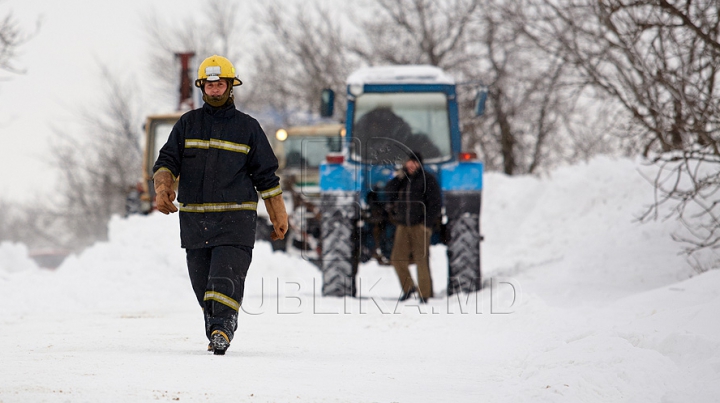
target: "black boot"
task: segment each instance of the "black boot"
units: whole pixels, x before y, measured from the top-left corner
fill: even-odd
[[[211,335],[211,343],[212,350],[214,355],[224,355],[226,351],[230,344],[230,339],[226,333],[221,330],[214,330]]]
[[[399,299],[399,301],[404,301],[410,298],[413,294],[417,292],[417,289],[414,287],[409,290],[410,291],[404,292],[402,293]]]
[[[234,336],[234,332],[237,328],[237,314],[234,313],[227,317],[212,317],[207,314],[205,318],[206,330],[206,334],[210,342],[208,346],[208,351],[212,351],[216,355],[224,355]]]

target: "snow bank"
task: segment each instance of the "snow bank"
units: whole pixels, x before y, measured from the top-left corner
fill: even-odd
[[[6,273],[12,273],[27,270],[34,270],[39,268],[33,260],[29,258],[28,249],[24,244],[7,242],[2,242],[0,245],[0,276],[2,276]]]
[[[205,356],[201,316],[189,285],[176,216],[153,215],[112,220],[108,240],[67,259],[56,271],[36,270],[22,246],[0,244],[0,344],[5,345],[0,368],[0,401],[139,401],[176,400],[337,401],[341,402],[388,401],[636,402],[710,402],[720,395],[720,320],[720,270],[696,275],[678,253],[682,247],[669,238],[680,226],[671,220],[641,224],[635,219],[652,200],[652,188],[637,172],[648,168],[626,159],[597,158],[588,163],[559,169],[542,178],[486,174],[482,217],[484,290],[476,294],[446,297],[447,263],[444,246],[431,248],[431,263],[436,297],[426,306],[396,302],[400,289],[393,268],[372,262],[360,266],[358,276],[359,298],[322,298],[320,271],[301,257],[272,251],[266,242],[256,244],[236,341],[223,359]],[[86,339],[103,341],[87,349]]]
[[[512,178],[493,173],[486,175],[482,215],[485,238],[483,261],[486,273],[492,275],[517,276],[527,273],[522,279],[526,285],[539,292],[547,299],[564,305],[579,303],[602,303],[637,292],[651,289],[688,278],[694,273],[680,254],[681,246],[670,238],[670,234],[682,228],[676,221],[639,223],[637,219],[653,201],[652,186],[640,175],[640,171],[649,169],[636,161],[598,157],[588,163],[557,169],[547,178],[522,177]]]

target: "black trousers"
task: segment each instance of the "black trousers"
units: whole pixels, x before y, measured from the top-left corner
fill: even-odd
[[[190,280],[197,299],[204,312],[205,320],[206,335],[210,338],[210,334],[216,329],[224,331],[231,340],[237,327],[237,319],[244,293],[244,285],[246,277],[252,258],[252,248],[238,245],[228,245],[197,249],[186,249],[186,256]]]

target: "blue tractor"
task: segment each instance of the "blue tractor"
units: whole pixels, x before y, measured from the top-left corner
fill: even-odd
[[[480,231],[481,196],[483,184],[483,164],[476,160],[474,153],[462,152],[455,81],[440,69],[431,66],[364,67],[350,75],[347,81],[347,108],[345,137],[342,152],[329,155],[320,167],[321,267],[323,274],[323,296],[355,296],[358,264],[373,255],[386,259],[392,247],[392,225],[382,218],[384,194],[382,189],[412,152],[422,153],[426,171],[436,176],[441,186],[443,198],[443,221],[435,224],[433,240],[447,244],[448,266],[448,294],[477,291],[481,286],[480,245],[482,238]],[[322,100],[322,115],[328,117],[333,113],[334,93],[325,89]],[[476,115],[482,114],[487,92],[482,86],[477,95]]]

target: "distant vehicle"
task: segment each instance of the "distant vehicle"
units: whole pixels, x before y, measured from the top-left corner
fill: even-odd
[[[317,204],[320,195],[319,178],[319,168],[329,153],[340,153],[345,132],[344,125],[337,123],[323,123],[314,125],[293,126],[277,130],[271,143],[279,162],[278,174],[280,178],[287,209],[289,214],[290,228],[284,240],[272,241],[273,250],[288,250],[288,239],[293,249],[299,250],[305,258],[316,263],[319,256],[320,216]],[[258,209],[258,239],[269,239],[269,235],[272,231],[272,224],[263,209]]]
[[[134,189],[130,189],[127,201],[126,208],[127,214],[147,214],[155,210],[154,189],[152,178],[153,174],[152,168],[159,155],[160,150],[167,140],[172,129],[184,112],[172,112],[174,113],[147,116],[144,126],[145,135],[143,145],[143,154],[142,179]]]
[[[61,265],[62,263],[71,252],[70,250],[62,249],[39,249],[37,250],[30,251],[29,256],[39,267],[49,269],[55,269]]]
[[[277,130],[274,138],[271,143],[279,162],[281,180],[293,179],[292,184],[293,189],[302,193],[313,195],[319,195],[319,165],[324,162],[328,154],[341,152],[342,141],[345,131],[343,124],[336,123],[334,124],[322,124],[299,126],[293,126]]]
[[[272,225],[262,203],[258,203],[258,222],[256,239],[270,241],[274,250],[286,251],[288,247],[287,241],[311,260],[317,260],[318,254],[317,248],[319,235],[319,211],[308,200],[319,196],[319,166],[327,154],[340,151],[344,127],[340,124],[320,124],[305,126],[295,126],[278,130],[270,141],[279,162],[278,176],[280,177],[290,221],[290,229],[284,240],[271,241]],[[152,179],[153,173],[152,169],[160,150],[167,140],[172,129],[184,112],[147,116],[145,124],[145,138],[143,144],[143,156],[142,179],[134,189],[129,190],[127,208],[128,214],[147,214],[155,210],[154,189]]]
[[[368,259],[373,251],[389,255],[394,238],[385,231],[395,227],[374,212],[383,212],[384,186],[413,151],[420,152],[424,158],[426,172],[436,176],[443,192],[443,222],[433,223],[435,239],[447,244],[448,264],[448,293],[470,292],[481,288],[480,252],[480,211],[483,180],[483,166],[474,153],[462,150],[462,136],[459,122],[458,103],[455,80],[440,69],[432,66],[389,66],[361,68],[347,78],[346,134],[342,154],[330,154],[320,168],[320,179],[323,294],[338,296],[354,295],[358,264]],[[335,94],[330,90],[323,90],[321,114],[326,117],[332,116]],[[488,89],[478,83],[476,115],[482,114]]]

